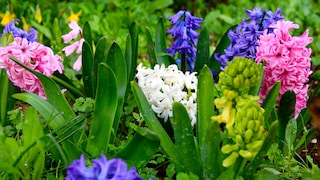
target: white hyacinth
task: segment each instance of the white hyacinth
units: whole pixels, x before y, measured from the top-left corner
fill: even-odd
[[[169,65],[166,69],[163,63],[160,67],[160,65],[155,65],[153,69],[144,67],[142,64],[139,64],[137,68],[137,72],[136,76],[138,80],[138,84],[144,93],[147,99],[153,110],[157,115],[158,117],[163,118],[166,123],[169,117],[172,117],[172,106],[173,102],[179,102],[183,104],[187,110],[193,126],[196,122],[196,111],[197,107],[196,102],[197,85],[198,81],[197,77],[195,76],[196,72],[191,73],[189,72],[184,73],[178,69],[177,65]]]

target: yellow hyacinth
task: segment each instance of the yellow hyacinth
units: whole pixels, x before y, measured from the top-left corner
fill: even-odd
[[[70,16],[67,18],[65,22],[69,23],[70,22],[72,21],[79,22],[80,18],[78,17],[82,14],[82,10],[78,11],[77,13],[74,13],[72,10]]]
[[[35,16],[35,20],[39,23],[43,22],[42,21],[42,18],[41,11],[39,7],[40,6],[37,6]]]
[[[15,18],[16,16],[13,12],[12,14],[8,11],[7,10],[4,14],[2,13],[1,12],[0,16],[2,20],[1,21],[1,25],[4,26],[9,23],[13,21]]]
[[[20,18],[22,19],[23,27],[24,30],[29,30],[31,26],[27,23],[24,17]]]

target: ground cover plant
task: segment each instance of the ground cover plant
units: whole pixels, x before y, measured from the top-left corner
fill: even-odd
[[[0,48],[0,163],[0,179],[191,179],[315,179],[320,175],[318,150],[319,78],[319,15],[316,1],[282,1],[276,3],[272,1],[192,1],[188,2],[164,0],[147,1],[141,0],[125,1],[43,1],[19,3],[12,0],[0,8],[1,27]]]

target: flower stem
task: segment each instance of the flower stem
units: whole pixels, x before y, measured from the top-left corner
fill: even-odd
[[[183,53],[181,55],[181,71],[185,73],[186,69],[186,55],[187,54]]]

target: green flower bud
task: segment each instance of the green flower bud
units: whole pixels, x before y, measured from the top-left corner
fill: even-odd
[[[237,159],[239,156],[238,152],[233,152],[225,159],[224,159],[222,164],[224,167],[228,167],[234,164]]]
[[[255,126],[255,122],[251,120],[247,123],[247,129],[249,129],[254,130]]]
[[[235,140],[236,143],[240,145],[243,145],[244,143],[244,142],[241,136],[240,135],[236,135]]]
[[[250,142],[253,135],[253,133],[252,129],[248,129],[245,133],[244,135],[245,139],[244,137],[246,143],[249,143]],[[252,122],[251,120],[250,122]]]
[[[262,145],[263,144],[263,140],[259,140],[255,141],[251,143],[246,144],[246,148],[251,151],[258,151]]]
[[[243,74],[245,78],[250,78],[251,74],[250,73],[250,68],[246,68],[245,70],[244,68]]]
[[[233,151],[238,151],[239,149],[239,145],[235,144],[233,145],[228,144],[224,145],[221,149],[221,152],[225,154],[228,154],[232,152]]]
[[[239,152],[240,156],[242,156],[244,158],[249,160],[250,159],[253,157],[253,153],[247,150],[240,150]]]
[[[239,76],[235,77],[233,80],[233,84],[234,88],[238,89],[240,86],[241,85],[240,78]]]

